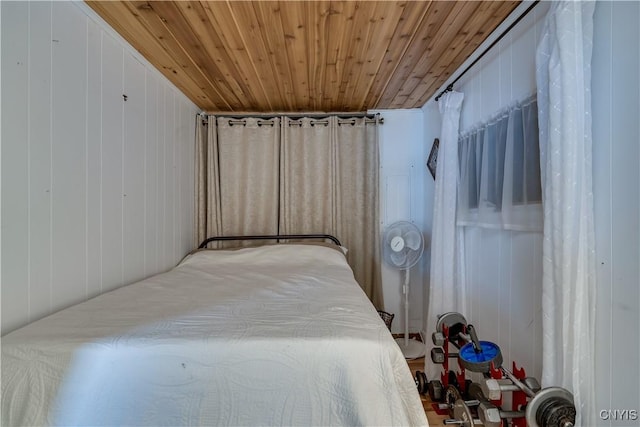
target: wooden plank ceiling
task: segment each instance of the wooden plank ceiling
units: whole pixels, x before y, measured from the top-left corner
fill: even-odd
[[[369,109],[391,109],[421,107],[447,79],[517,5],[517,1],[402,1],[87,1],[91,7],[196,104],[207,112],[226,112],[365,111]]]

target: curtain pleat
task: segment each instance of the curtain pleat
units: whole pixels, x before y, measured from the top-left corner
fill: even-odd
[[[592,176],[591,63],[594,28],[593,22],[594,2],[553,2],[545,19],[536,54],[536,71],[538,98],[540,160],[544,214],[542,303],[543,335],[542,339],[543,361],[542,386],[562,386],[573,393],[577,413],[575,425],[591,426],[598,425],[595,395],[595,305],[596,271],[593,192]]]
[[[219,194],[222,230],[226,235],[252,235],[277,234],[278,230],[279,155],[280,127],[278,118],[267,120],[248,118],[241,120],[217,117],[218,162],[219,166]],[[258,242],[244,242],[248,244],[258,244]]]
[[[220,188],[216,123],[215,117],[211,116],[207,118],[198,115],[196,133],[196,163],[195,172],[196,176],[195,225],[196,240],[198,244],[208,237],[221,234],[222,229]]]
[[[207,144],[207,126],[205,120],[202,116],[198,115],[196,119],[195,164],[195,209],[194,231],[195,237],[194,241],[198,244],[204,240],[207,236],[206,228],[207,224],[206,217],[208,211],[208,207],[206,201],[208,193],[207,184],[208,177],[207,158],[207,152],[206,148]]]
[[[336,225],[336,216],[334,198],[335,176],[333,172],[334,164],[335,141],[331,140],[331,129],[326,119],[303,118],[296,120],[284,116],[283,121],[281,157],[281,169],[282,177],[280,185],[280,203],[281,207],[280,230],[281,234],[322,233],[337,234]]]
[[[379,165],[378,132],[377,124],[369,124],[363,117],[342,123],[336,118],[335,134],[337,138],[336,151],[336,187],[337,232],[349,249],[347,258],[354,271],[355,278],[376,307],[383,309],[383,304],[380,263],[379,202]]]
[[[466,313],[466,279],[464,273],[464,247],[463,228],[456,226],[458,165],[459,158],[458,147],[458,134],[460,115],[464,94],[453,91],[445,93],[440,99],[439,108],[442,118],[442,125],[435,182],[431,250],[430,284],[427,317],[427,330],[434,330],[438,315],[451,311]],[[442,366],[433,363],[429,358],[425,358],[425,372],[429,378],[438,378]]]
[[[377,123],[369,123],[363,118],[343,119],[333,116],[328,118],[318,119],[307,118],[297,119],[284,118],[281,163],[281,217],[281,234],[313,233],[329,233],[337,236],[348,249],[347,259],[353,270],[355,278],[376,307],[383,308],[381,285],[380,258],[378,223],[379,207],[378,180],[379,160]]]

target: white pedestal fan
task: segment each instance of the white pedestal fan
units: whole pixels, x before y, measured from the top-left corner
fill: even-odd
[[[424,248],[424,240],[422,234],[415,224],[405,221],[399,221],[391,224],[386,228],[383,237],[382,245],[383,249],[383,258],[387,264],[393,268],[404,271],[404,283],[402,289],[404,297],[404,338],[398,338],[396,341],[400,347],[406,359],[414,359],[424,356],[425,352],[425,344],[414,339],[409,339],[409,294],[410,270],[421,258]]]

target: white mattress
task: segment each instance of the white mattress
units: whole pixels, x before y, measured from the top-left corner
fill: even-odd
[[[354,279],[342,253],[328,247],[305,245],[275,245],[231,251],[201,251],[189,256],[171,271],[102,295],[14,331],[2,338],[2,425],[428,425],[419,396],[405,359],[378,315]]]

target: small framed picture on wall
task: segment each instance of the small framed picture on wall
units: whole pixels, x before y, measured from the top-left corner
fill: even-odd
[[[439,139],[435,137],[427,162],[427,166],[434,180],[435,180],[436,174],[437,161],[439,145]]]

